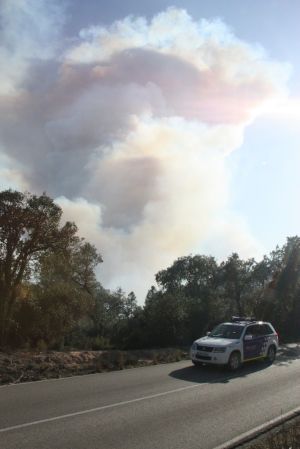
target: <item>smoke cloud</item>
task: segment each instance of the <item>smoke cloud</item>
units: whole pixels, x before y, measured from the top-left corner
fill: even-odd
[[[54,2],[39,2],[39,8],[33,0],[4,1],[1,7],[2,34],[0,56],[4,68],[0,81],[0,173],[2,187],[10,186],[40,192],[46,190],[63,208],[65,218],[76,222],[82,235],[97,245],[104,259],[98,276],[105,286],[112,288],[119,286],[137,292],[141,301],[154,279],[154,274],[181,255],[202,250],[222,256],[235,249],[245,256],[254,255],[261,250],[242,219],[230,214],[230,173],[227,162],[228,156],[242,145],[245,128],[267,104],[283,96],[288,75],[287,67],[268,58],[261,48],[251,46],[237,39],[221,20],[195,22],[183,9],[170,8],[151,19],[127,17],[107,27],[100,26],[84,29],[71,45],[60,37],[61,46],[57,44],[65,13]],[[15,30],[23,24],[21,37]],[[228,249],[224,242],[231,242]]]

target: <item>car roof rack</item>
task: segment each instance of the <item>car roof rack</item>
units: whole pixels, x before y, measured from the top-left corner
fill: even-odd
[[[256,318],[252,317],[248,317],[232,316],[231,321],[234,322],[256,322],[257,320]]]

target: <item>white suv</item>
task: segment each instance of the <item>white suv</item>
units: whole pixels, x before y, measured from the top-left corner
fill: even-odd
[[[232,370],[238,369],[243,362],[258,359],[265,359],[272,363],[275,359],[278,346],[278,335],[272,325],[267,322],[258,321],[248,318],[233,317],[231,322],[222,323],[215,327],[212,332],[208,333],[207,336],[200,338],[193,343],[190,351],[192,362],[196,365],[208,364],[227,365]]]

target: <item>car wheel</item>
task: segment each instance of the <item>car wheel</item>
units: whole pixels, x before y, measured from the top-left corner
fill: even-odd
[[[276,355],[276,349],[274,345],[271,345],[268,349],[267,355],[266,358],[267,362],[271,364],[275,361]]]
[[[228,367],[231,371],[235,371],[240,367],[241,363],[241,358],[240,353],[236,351],[231,354],[228,361]]]
[[[202,366],[202,363],[194,360],[192,360],[192,362],[195,367],[199,367]]]

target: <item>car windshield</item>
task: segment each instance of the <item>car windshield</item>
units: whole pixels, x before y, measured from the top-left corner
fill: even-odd
[[[240,338],[242,333],[243,327],[238,325],[225,324],[221,324],[217,326],[216,326],[210,334],[209,337],[218,338],[238,339]]]

